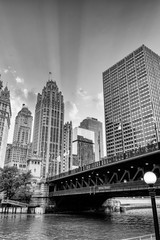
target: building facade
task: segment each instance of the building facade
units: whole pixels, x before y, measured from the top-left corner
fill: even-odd
[[[160,62],[160,56],[155,53],[145,46],[143,45],[110,68],[103,72],[103,80],[104,102],[105,117],[106,137],[106,143],[107,155],[111,156],[147,145],[159,141],[160,135]]]
[[[37,101],[35,109],[34,129],[33,132],[33,153],[36,154],[42,158],[42,177],[52,176],[58,174],[61,168],[61,157],[63,153],[63,136],[64,114],[64,106],[63,95],[59,90],[56,82],[51,79],[51,73],[49,73],[49,78],[45,86],[42,91],[42,94],[38,93],[37,97]]]
[[[30,171],[31,171],[32,179],[32,181],[36,183],[40,180],[41,174],[41,157],[38,157],[37,155],[33,155],[29,157],[28,156],[27,163],[27,170]]]
[[[81,166],[95,162],[95,142],[94,133],[93,131],[77,127],[73,129],[73,135],[72,154],[73,161],[72,165],[72,169],[76,168],[77,167],[81,167]]]
[[[32,115],[30,111],[26,105],[24,104],[23,103],[22,108],[18,113],[16,117],[15,122],[13,138],[13,144],[15,143],[19,143],[23,146],[25,146],[29,144],[31,140],[32,123],[33,119]]]
[[[19,169],[22,170],[26,170],[27,162],[27,158],[31,153],[31,142],[30,144],[31,138],[32,124],[33,118],[31,113],[28,108],[24,103],[22,106],[22,108],[18,113],[15,120],[14,132],[13,136],[13,140],[12,144],[8,144],[8,146],[6,152],[5,161],[5,165],[11,166],[15,166]]]
[[[73,136],[72,122],[68,122],[64,124],[64,149],[62,161],[61,170],[62,172],[66,172],[72,169],[72,134]]]
[[[8,134],[10,126],[11,110],[10,97],[10,93],[7,87],[6,86],[3,90],[3,83],[1,79],[1,74],[0,76],[0,167],[2,168],[4,167],[5,157],[6,150],[7,146]]]
[[[94,118],[87,117],[87,118],[83,120],[80,124],[80,128],[82,128],[90,130],[94,132],[94,133],[95,141],[94,139],[95,145],[95,161],[99,161],[103,156],[104,158],[103,141],[103,133],[102,122],[101,122]]]

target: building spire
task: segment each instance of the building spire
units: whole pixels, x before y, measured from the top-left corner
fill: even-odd
[[[52,81],[52,72],[49,72],[49,74],[48,81]]]

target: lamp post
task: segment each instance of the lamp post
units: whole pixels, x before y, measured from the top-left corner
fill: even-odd
[[[159,230],[159,226],[157,212],[155,197],[156,193],[155,192],[154,184],[156,183],[157,179],[156,175],[152,172],[146,172],[144,175],[144,180],[147,185],[148,183],[149,189],[148,187],[150,198],[151,196],[151,201],[153,214],[154,224],[155,232],[156,240],[160,240]]]

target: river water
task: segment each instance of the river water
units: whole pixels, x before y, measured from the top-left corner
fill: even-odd
[[[131,210],[124,213],[115,213],[111,215],[104,216],[90,215],[81,215],[71,214],[73,215],[65,214],[37,215],[19,214],[15,215],[11,214],[7,215],[3,214],[0,215],[0,239],[19,240],[119,240],[125,238],[133,237],[147,234],[154,233],[153,218],[151,209],[142,209],[140,210]],[[160,212],[158,209],[158,214],[160,217]]]

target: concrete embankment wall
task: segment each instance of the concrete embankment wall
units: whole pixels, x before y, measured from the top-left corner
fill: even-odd
[[[45,212],[45,208],[43,207],[27,208],[29,207],[8,207],[4,206],[6,207],[0,207],[0,214],[25,214],[23,213],[28,214],[26,213],[35,214],[44,214]]]
[[[129,198],[116,198],[117,200],[121,202],[121,211],[131,210],[134,209],[138,209],[151,208],[151,201],[150,197],[142,198],[137,198],[139,197],[133,198],[127,197]],[[157,196],[156,199],[156,204],[159,209],[160,206],[160,197]]]
[[[6,214],[10,213],[14,214],[27,213],[28,212],[28,208],[26,207],[13,207],[3,206],[5,207],[0,207],[0,213],[6,213]]]

